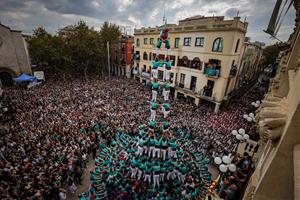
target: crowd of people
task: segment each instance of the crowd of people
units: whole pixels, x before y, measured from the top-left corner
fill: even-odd
[[[14,88],[5,89],[1,101],[1,108],[5,108],[4,115],[9,115],[4,125],[7,131],[1,131],[0,150],[0,195],[1,199],[65,199],[67,190],[74,193],[77,186],[81,184],[81,180],[87,164],[88,155],[92,155],[95,159],[99,146],[99,135],[108,146],[114,140],[114,136],[121,132],[135,137],[139,132],[139,125],[147,123],[150,117],[149,104],[151,93],[150,89],[133,80],[113,78],[109,81],[91,79],[87,81],[77,80],[69,80],[65,82],[60,80],[49,80],[44,84],[27,90]],[[234,129],[244,127],[254,137],[255,133],[243,118],[243,114],[248,113],[252,109],[249,102],[260,97],[255,93],[247,93],[241,100],[230,105],[227,111],[222,111],[218,114],[214,114],[212,108],[205,106],[196,107],[181,101],[173,100],[171,104],[173,108],[169,116],[171,130],[184,132],[186,138],[193,139],[199,144],[195,148],[209,159],[233,149],[237,142],[230,133]],[[98,124],[106,125],[103,130],[95,128]]]

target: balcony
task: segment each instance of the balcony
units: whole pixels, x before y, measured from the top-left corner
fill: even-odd
[[[140,54],[134,54],[133,56],[135,61],[140,61]]]
[[[204,74],[208,77],[217,78],[219,78],[220,74],[220,69],[215,69],[207,67],[205,67],[203,73]]]
[[[195,87],[191,88],[185,88],[183,83],[176,83],[175,85],[176,89],[180,90],[186,93],[188,93],[194,95],[199,95],[195,90],[197,89]]]
[[[187,60],[189,59],[185,56],[183,56],[181,60],[178,56],[178,59],[177,66],[181,67],[185,67],[193,69],[201,70],[202,68],[203,62],[197,57],[196,57],[192,60]]]
[[[200,92],[200,94],[201,98],[211,102],[215,102],[215,92],[214,94],[212,89],[207,89],[203,88]]]

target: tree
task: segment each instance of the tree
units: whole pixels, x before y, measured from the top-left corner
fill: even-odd
[[[101,47],[101,37],[100,33],[88,27],[85,22],[81,21],[80,20],[76,26],[75,25],[74,32],[68,41],[69,48],[71,49],[71,56],[74,66],[78,71],[83,73],[85,78],[86,80],[87,78],[87,74],[89,69],[95,71],[100,62],[99,62],[101,58],[103,50]]]
[[[279,48],[282,43],[275,43],[275,44],[267,46],[263,51],[263,55],[265,59],[264,64],[266,66],[268,66],[270,64],[274,64],[278,55],[280,51]]]
[[[107,60],[107,49],[106,47],[108,41],[110,45],[110,52],[113,52],[117,47],[118,42],[119,44],[119,39],[121,35],[120,27],[115,24],[110,23],[106,21],[102,26],[100,30],[100,32],[101,36],[105,51],[105,57],[104,55],[105,60]],[[111,59],[110,57],[109,59]],[[108,62],[104,62],[106,63]]]
[[[48,65],[55,73],[63,75],[63,79],[68,74],[76,74],[83,75],[86,80],[89,72],[101,74],[105,72],[107,60],[106,42],[109,41],[111,45],[111,50],[118,42],[120,34],[119,26],[105,22],[100,32],[91,28],[83,21],[79,21],[75,26],[68,26],[68,34],[64,34],[51,35],[42,27],[35,28],[33,36],[28,42],[29,44],[29,52],[31,57],[32,63],[40,65]]]
[[[49,56],[51,49],[51,41],[52,37],[43,27],[39,27],[35,29],[34,30],[33,37],[28,41],[29,45],[29,51],[31,58],[32,63],[35,64],[41,65],[42,64],[49,64]]]

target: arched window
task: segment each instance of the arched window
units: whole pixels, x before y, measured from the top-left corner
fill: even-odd
[[[183,55],[182,61],[182,65],[186,67],[188,67],[188,57],[184,56]]]
[[[136,46],[139,47],[140,45],[140,39],[138,37],[136,41]]]
[[[144,51],[143,58],[144,60],[148,60],[148,54],[145,52]]]
[[[240,39],[238,39],[236,44],[235,53],[237,53],[239,47]]]
[[[199,58],[197,57],[195,57],[192,61],[191,68],[198,69],[202,70],[201,69],[201,62]]]
[[[213,43],[212,51],[215,52],[222,52],[223,50],[223,38],[219,37],[215,39]]]
[[[149,55],[149,59],[151,62],[152,58],[152,52],[150,52]]]

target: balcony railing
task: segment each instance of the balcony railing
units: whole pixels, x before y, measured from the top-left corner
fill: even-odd
[[[134,54],[134,60],[136,61],[140,61],[140,54]]]
[[[184,92],[196,95],[199,95],[199,92],[196,92],[196,88],[195,87],[191,88],[187,88],[183,86],[185,85],[181,83],[177,83],[174,85],[178,88],[177,89],[184,91]]]
[[[201,89],[199,93],[201,97],[201,98],[205,99],[209,101],[215,101],[215,93],[212,93],[212,90],[209,90],[205,91],[204,89]]]
[[[215,69],[207,67],[205,67],[203,73],[208,77],[218,78],[220,75],[220,69]]]

